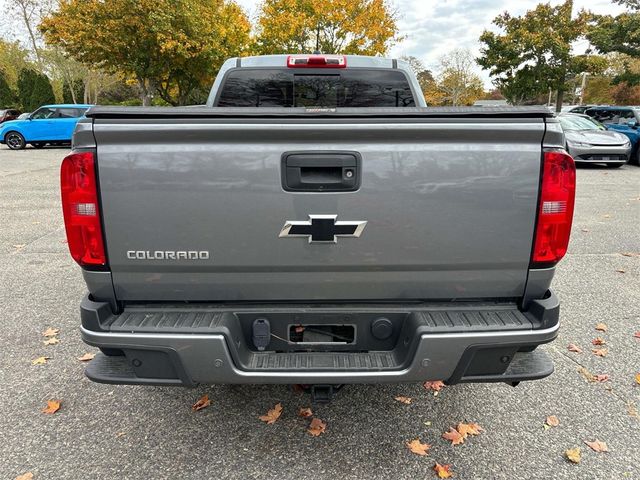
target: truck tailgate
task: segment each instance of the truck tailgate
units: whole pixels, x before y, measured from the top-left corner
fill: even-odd
[[[194,115],[110,115],[97,112],[93,117],[106,248],[117,299],[128,301],[163,300],[169,301],[394,300],[505,298],[522,297],[528,272],[536,214],[545,121],[541,113],[526,115],[372,115]],[[351,192],[287,191],[283,186],[283,156],[287,153],[336,157],[345,153],[358,159],[359,186]],[[310,216],[329,216],[329,231],[337,232],[334,221],[366,222],[359,236],[336,237],[336,242],[309,242],[309,237],[280,236],[287,222],[310,222]]]

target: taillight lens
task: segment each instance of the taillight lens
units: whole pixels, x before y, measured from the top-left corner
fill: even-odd
[[[542,182],[534,247],[532,257],[532,267],[537,268],[549,267],[556,264],[566,253],[569,241],[574,209],[576,178],[576,171],[574,162],[571,156],[562,150],[544,151]]]
[[[64,158],[61,168],[61,192],[66,234],[71,255],[76,262],[82,266],[106,266],[106,258],[102,233],[98,200],[94,155],[91,151],[71,154]]]

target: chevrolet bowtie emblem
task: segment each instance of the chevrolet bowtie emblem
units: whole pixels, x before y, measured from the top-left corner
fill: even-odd
[[[360,237],[368,221],[336,221],[338,215],[309,215],[309,221],[286,221],[280,233],[279,237],[308,237],[310,243],[337,243],[337,237]]]

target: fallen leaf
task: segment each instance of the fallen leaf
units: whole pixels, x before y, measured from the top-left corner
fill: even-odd
[[[550,426],[551,427],[555,427],[559,426],[560,422],[557,416],[553,415],[546,417],[546,425]]]
[[[432,390],[436,392],[438,392],[444,388],[446,386],[443,381],[425,381],[423,385],[426,390]]]
[[[61,406],[61,402],[57,400],[48,400],[47,403],[47,407],[42,410],[42,413],[49,414],[53,414],[57,412],[60,408]]]
[[[47,359],[48,360],[52,357],[41,356],[43,357],[39,357],[31,361],[32,365],[42,365],[47,363]]]
[[[411,404],[412,402],[412,398],[404,396],[398,396],[394,398],[397,401],[406,404]]]
[[[582,353],[583,351],[581,348],[576,345],[572,343],[567,347],[570,352],[578,353]]]
[[[609,380],[609,378],[610,378],[608,374],[599,374],[595,376],[595,380],[598,382],[605,382]]]
[[[605,348],[601,348],[603,349],[592,349],[593,354],[600,357],[604,357],[608,354],[608,350]]]
[[[120,431],[122,432],[118,432],[116,435],[117,438],[118,436],[118,438],[126,435],[126,432]]]
[[[604,452],[608,452],[608,448],[606,443],[598,440],[597,439],[591,442],[585,440],[584,443],[589,446],[592,450],[599,453]]]
[[[584,228],[580,230],[583,231],[581,232],[588,233],[589,231],[589,229]]]
[[[640,340],[640,331],[636,332],[635,332],[633,336],[636,338],[639,338]]]
[[[637,384],[640,384],[640,373],[637,373],[635,376],[635,380]]]
[[[198,411],[210,406],[211,402],[208,396],[208,394],[204,394],[198,401],[192,405],[192,410],[194,411]]]
[[[300,408],[298,412],[298,416],[305,418],[312,417],[313,415],[312,409],[310,408]]]
[[[596,330],[599,331],[606,332],[608,329],[607,325],[603,323],[597,323],[595,327]]]
[[[59,329],[57,329],[49,327],[41,334],[45,337],[52,337],[56,336],[59,332]]]
[[[54,345],[59,343],[59,339],[56,337],[51,337],[44,341],[43,342],[44,345]]]
[[[436,463],[433,468],[437,475],[439,479],[444,479],[452,477],[453,473],[452,471],[451,473],[451,465],[449,464],[442,465],[438,463]]]
[[[465,438],[469,435],[475,436],[480,434],[484,430],[476,423],[459,423],[456,428],[459,433]]]
[[[79,357],[76,359],[82,362],[87,362],[91,360],[95,357],[96,354],[94,353],[86,353],[80,357]]]
[[[616,272],[619,273],[623,274],[626,273],[626,270],[622,269],[617,269]]]
[[[605,340],[599,337],[593,339],[591,343],[595,346],[598,346],[605,345]]]
[[[639,419],[640,419],[640,415],[634,403],[632,402],[628,402],[627,404],[627,408],[628,414],[632,417]]]
[[[259,419],[264,422],[268,424],[272,424],[276,422],[279,418],[282,412],[283,408],[281,403],[278,403],[264,415],[260,416]]]
[[[431,446],[430,444],[426,444],[422,443],[419,439],[416,439],[406,443],[407,448],[413,453],[420,456],[426,456]]]
[[[579,367],[577,371],[589,382],[595,382],[597,381],[597,377],[590,372],[590,371],[583,367]]]
[[[15,244],[17,245],[12,245],[16,250],[20,250],[24,248],[27,245],[23,244]]]
[[[449,431],[442,434],[442,438],[452,441],[452,445],[456,445],[464,443],[464,436],[454,428],[450,427]]]
[[[16,477],[15,476],[15,480],[32,480],[34,477],[32,472],[27,472],[23,474]]]
[[[609,214],[604,214],[603,217],[605,218],[609,218],[612,216]],[[606,175],[606,172],[605,173]]]
[[[326,428],[326,423],[321,420],[318,418],[313,418],[311,421],[309,428],[307,429],[308,433],[312,435],[313,436],[318,436],[325,432]]]
[[[640,253],[638,252],[622,252],[621,255],[627,257],[633,257],[640,256]]]
[[[565,457],[571,462],[576,464],[580,463],[581,457],[581,452],[579,447],[578,447],[571,449],[567,449],[565,452]]]

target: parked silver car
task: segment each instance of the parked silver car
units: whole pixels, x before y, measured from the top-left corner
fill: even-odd
[[[604,130],[597,124],[585,118],[581,115],[569,114],[563,114],[558,117],[565,135],[567,149],[576,162],[604,163],[611,167],[619,167],[628,162],[632,147],[628,137],[618,132]]]

